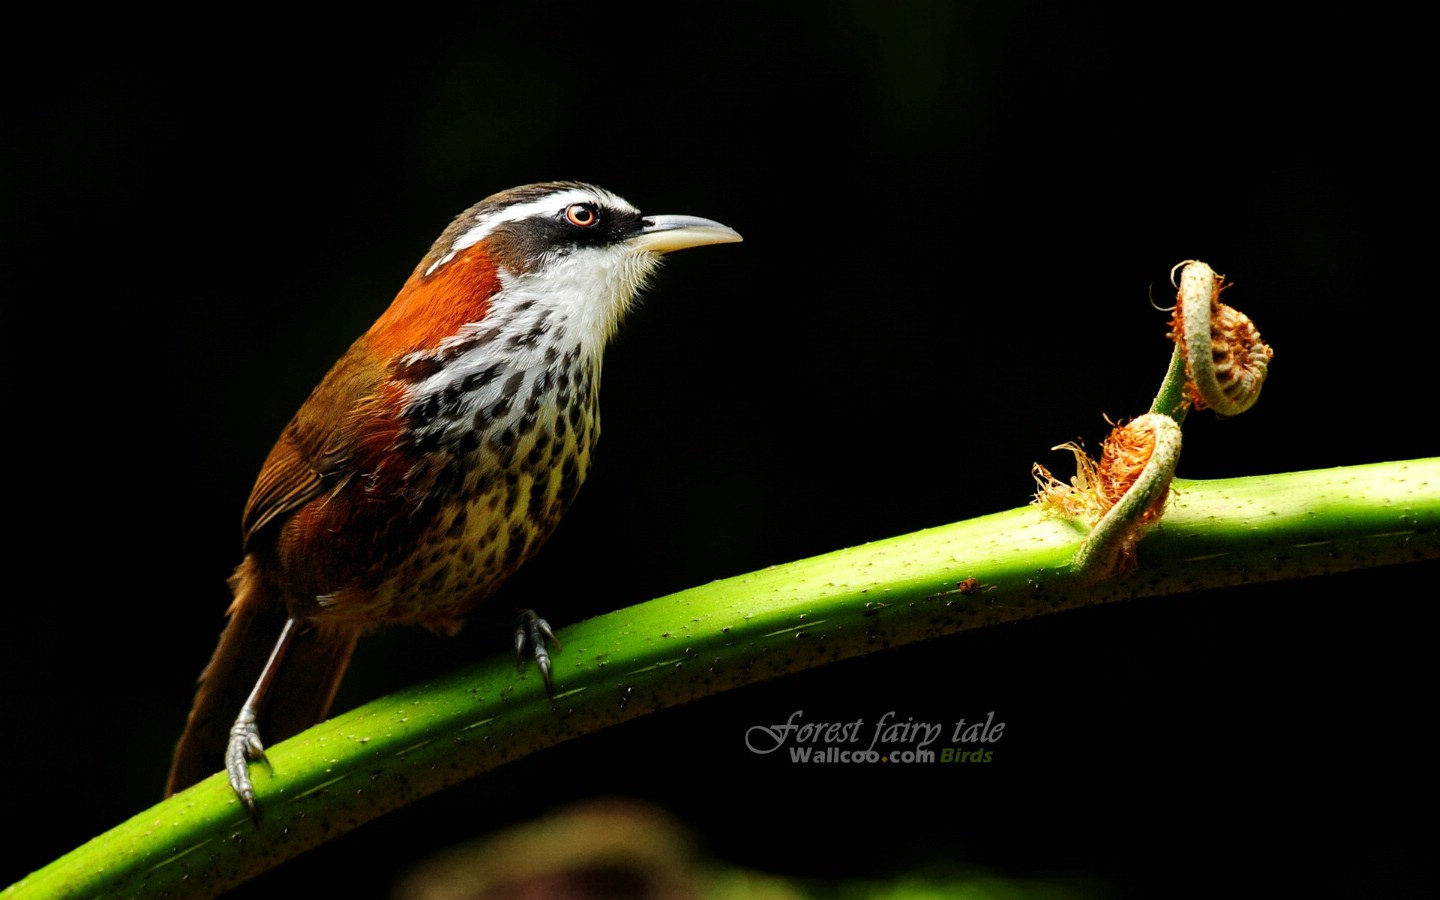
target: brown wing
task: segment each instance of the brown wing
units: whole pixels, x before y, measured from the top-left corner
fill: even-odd
[[[361,339],[335,365],[288,424],[263,465],[243,514],[243,533],[247,550],[254,535],[270,524],[284,519],[310,502],[341,487],[355,470],[357,450],[372,437],[357,421],[366,407],[374,402],[382,372]]]

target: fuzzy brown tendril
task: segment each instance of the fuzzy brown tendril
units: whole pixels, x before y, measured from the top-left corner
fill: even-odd
[[[1069,485],[1058,480],[1042,464],[1033,466],[1038,488],[1035,498],[1037,505],[1090,525],[1093,531],[1075,560],[1076,567],[1106,572],[1132,570],[1135,565],[1135,548],[1144,532],[1161,518],[1179,455],[1180,429],[1171,418],[1162,415],[1148,414],[1114,428],[1102,446],[1099,461],[1092,460],[1077,444],[1069,443],[1053,449],[1069,449],[1076,457],[1077,473]]]
[[[1245,314],[1219,301],[1227,286],[1224,277],[1202,262],[1191,260],[1176,265],[1180,272],[1175,310],[1170,323],[1169,337],[1176,342],[1185,358],[1186,374],[1186,395],[1195,409],[1211,409],[1219,416],[1233,416],[1245,411],[1258,399],[1274,350],[1264,342],[1252,321]]]

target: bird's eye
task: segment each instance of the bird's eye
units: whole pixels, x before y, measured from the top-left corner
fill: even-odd
[[[565,211],[566,220],[571,224],[580,228],[588,228],[596,224],[598,220],[598,215],[595,209],[587,204],[571,204]]]

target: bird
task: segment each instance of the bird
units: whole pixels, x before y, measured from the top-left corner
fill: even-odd
[[[224,768],[234,792],[258,823],[258,804],[248,765],[264,758],[265,742],[286,738],[325,719],[358,638],[378,625],[415,624],[450,634],[545,543],[586,478],[599,432],[598,392],[604,348],[669,251],[743,240],[735,230],[707,218],[645,214],[615,193],[584,182],[558,181],[525,185],[496,193],[463,212],[445,229],[374,324],[337,361],[288,423],[261,468],[242,516],[242,560],[229,580],[232,599],[219,643],[203,673],[165,785],[167,797]],[[516,632],[517,657],[530,648],[549,693],[552,665],[546,643],[558,643],[548,623],[533,612],[521,611]]]

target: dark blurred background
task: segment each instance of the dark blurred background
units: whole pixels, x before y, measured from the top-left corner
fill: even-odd
[[[1425,282],[1434,242],[1433,92],[1416,23],[1361,9],[1346,18],[1229,16],[1211,6],[1125,12],[1086,3],[701,4],[643,16],[609,4],[400,9],[310,24],[249,14],[209,27],[110,8],[11,32],[34,55],[6,54],[0,196],[11,377],[8,611],[0,631],[5,817],[22,829],[0,852],[6,884],[155,802],[198,675],[220,629],[244,501],[271,442],[326,369],[372,321],[450,218],[475,201],[512,184],[560,178],[596,181],[652,212],[711,216],[743,232],[745,244],[686,252],[672,259],[606,359],[604,436],[590,482],[552,542],[500,598],[564,622],[750,569],[1024,504],[1033,460],[1069,472],[1058,442],[1102,439],[1105,419],[1143,413],[1167,364],[1168,270],[1181,259],[1203,258],[1235,283],[1226,298],[1252,316],[1277,354],[1261,403],[1237,420],[1192,417],[1180,474],[1199,479],[1431,456],[1435,290]],[[368,897],[428,851],[585,797],[621,794],[657,802],[698,830],[711,853],[735,865],[806,877],[875,878],[941,861],[1084,884],[1102,896],[1138,897],[1252,889],[1410,896],[1429,880],[1432,854],[1397,816],[1434,799],[1418,735],[1434,706],[1420,606],[1433,602],[1436,563],[1081,611],[894,651],[722,696],[555,749],[360,829],[246,886],[237,896],[274,896],[303,878]],[[998,716],[1011,728],[993,764],[942,769],[803,769],[746,752],[743,731],[803,709],[813,718]],[[363,641],[341,707],[507,648],[502,618],[483,616],[455,641],[399,630]]]

